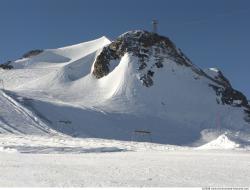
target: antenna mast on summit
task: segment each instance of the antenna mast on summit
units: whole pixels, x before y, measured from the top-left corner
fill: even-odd
[[[158,21],[154,19],[152,22],[153,29],[153,33],[157,33]]]

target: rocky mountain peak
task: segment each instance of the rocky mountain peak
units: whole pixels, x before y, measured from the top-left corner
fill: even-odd
[[[190,60],[178,49],[175,46],[170,40],[169,38],[153,33],[141,30],[136,30],[134,31],[130,31],[123,34],[110,44],[108,46],[104,47],[102,51],[97,58],[94,64],[94,68],[93,75],[97,78],[101,78],[106,75],[110,72],[111,62],[113,60],[118,60],[122,58],[125,53],[130,53],[134,56],[138,57],[139,60],[138,65],[138,70],[143,70],[147,67],[147,63],[149,59],[153,57],[155,62],[154,66],[158,68],[163,67],[164,59],[169,59],[174,61],[178,64],[183,65],[190,66],[191,64]],[[144,76],[143,75],[141,79],[144,85],[148,87],[153,84],[152,78],[152,71],[148,70]]]
[[[177,48],[172,41],[168,38],[151,32],[140,30],[136,30],[127,32],[121,35],[114,41],[107,46],[103,48],[101,52],[97,57],[94,63],[94,67],[93,74],[97,79],[99,79],[109,74],[115,66],[111,64],[118,63],[126,52],[138,58],[138,65],[137,69],[140,74],[140,79],[142,83],[145,87],[150,87],[153,85],[154,81],[155,68],[160,68],[164,67],[168,60],[174,61],[176,64],[188,67],[196,74],[201,77],[209,79],[209,87],[213,89],[217,97],[216,101],[218,104],[229,105],[236,107],[243,107],[246,115],[244,120],[250,121],[250,107],[246,98],[242,93],[234,89],[231,85],[229,81],[223,74],[220,70],[213,68],[207,70],[203,70],[191,63],[191,61],[183,54],[181,50]],[[149,67],[149,62],[152,64]]]

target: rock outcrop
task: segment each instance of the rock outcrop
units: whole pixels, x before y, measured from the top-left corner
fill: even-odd
[[[31,50],[26,53],[21,57],[25,58],[28,58],[38,55],[43,52],[43,50],[37,49],[33,50]]]
[[[11,65],[11,61],[7,61],[6,63],[0,64],[0,68],[5,69],[3,70],[8,70],[13,69],[13,66]]]

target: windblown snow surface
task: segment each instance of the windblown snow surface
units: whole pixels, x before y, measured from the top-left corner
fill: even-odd
[[[250,135],[249,131],[250,125],[244,120],[242,108],[216,104],[216,95],[212,88],[208,87],[211,82],[206,78],[197,79],[196,75],[191,69],[177,64],[169,59],[164,67],[155,69],[154,85],[148,88],[142,85],[139,72],[137,66],[138,58],[127,52],[117,63],[113,63],[113,67],[109,74],[99,79],[93,76],[94,62],[103,48],[111,43],[105,36],[92,41],[61,48],[44,50],[41,54],[28,58],[24,58],[11,62],[15,69],[7,70],[0,70],[0,77],[3,81],[0,97],[0,186],[250,186],[250,157],[249,153]],[[218,72],[215,68],[205,71],[213,77]],[[153,60],[149,60],[149,64],[153,64]]]

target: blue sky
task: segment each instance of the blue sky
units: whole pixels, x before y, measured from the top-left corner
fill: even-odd
[[[90,40],[105,35],[111,39],[115,39],[119,35],[129,30],[140,29],[151,30],[151,21],[154,17],[159,20],[159,33],[169,37],[173,40],[178,47],[182,49],[185,53],[194,63],[202,68],[213,67],[219,67],[229,79],[235,88],[243,92],[250,98],[250,63],[249,59],[250,51],[250,0],[141,0],[60,0],[0,0],[0,62],[16,59],[28,50],[36,48],[54,48]]]

